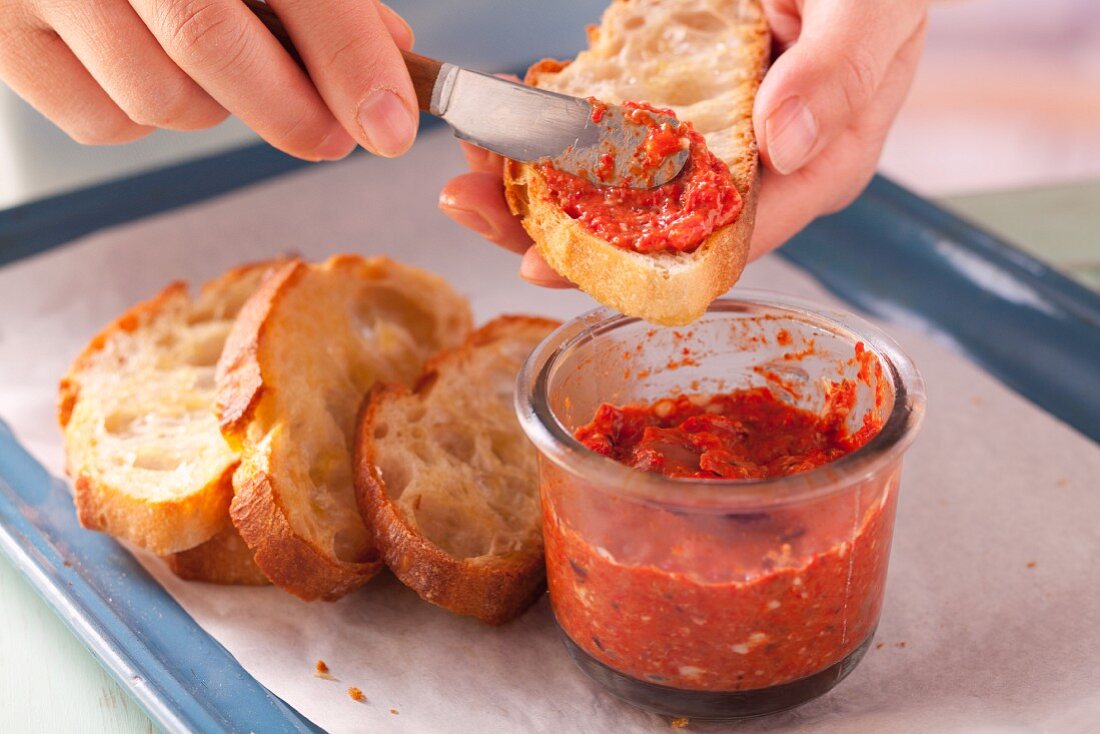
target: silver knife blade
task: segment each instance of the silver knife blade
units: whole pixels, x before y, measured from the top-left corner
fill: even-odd
[[[449,123],[459,138],[517,161],[532,163],[547,162],[558,170],[585,178],[598,185],[652,188],[668,182],[681,172],[690,154],[686,148],[668,156],[654,169],[639,177],[634,153],[641,151],[650,127],[627,119],[622,107],[610,104],[598,120],[593,120],[593,107],[588,100],[544,90],[444,63],[433,88],[430,112]],[[678,127],[676,117],[647,112],[658,122]]]

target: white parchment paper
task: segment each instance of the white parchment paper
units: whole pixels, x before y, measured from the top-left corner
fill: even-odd
[[[1014,394],[946,347],[896,325],[887,325],[924,373],[930,397],[923,434],[906,459],[886,601],[875,645],[851,677],[830,694],[797,710],[737,725],[691,724],[691,730],[853,732],[1098,732],[1100,724],[1100,447]],[[364,157],[291,175],[208,202],[107,231],[0,270],[0,415],[50,471],[60,475],[62,461],[53,408],[56,382],[87,338],[131,304],[179,278],[198,284],[232,265],[290,250],[316,260],[339,251],[385,254],[439,272],[470,298],[480,322],[502,312],[532,312],[568,318],[592,305],[581,293],[537,289],[516,278],[516,259],[452,225],[434,206],[442,182],[463,165],[447,131],[432,131],[403,160],[385,161]],[[639,732],[668,730],[668,720],[634,710],[588,682],[574,667],[559,640],[545,599],[518,621],[497,629],[455,616],[422,602],[387,573],[342,602],[305,604],[274,588],[222,588],[178,581],[154,558],[141,559],[174,597],[263,684],[318,724],[333,732]],[[774,257],[750,266],[742,283],[836,303],[805,275]],[[317,659],[326,660],[337,682],[312,676]],[[356,704],[344,691],[359,686],[369,701]]]

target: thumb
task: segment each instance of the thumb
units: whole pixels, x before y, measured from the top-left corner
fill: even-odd
[[[754,125],[762,156],[769,167],[782,175],[793,173],[808,163],[869,106],[900,47],[918,25],[924,13],[924,2],[881,3],[862,0],[834,0],[830,2],[808,0],[804,3],[800,31],[794,43],[778,57],[760,87],[754,107]]]

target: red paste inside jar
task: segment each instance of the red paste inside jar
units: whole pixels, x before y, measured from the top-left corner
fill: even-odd
[[[546,163],[538,166],[548,186],[550,200],[593,234],[619,247],[641,253],[691,253],[714,231],[735,221],[741,212],[742,202],[727,166],[707,149],[705,140],[688,121],[681,121],[678,127],[656,121],[650,113],[673,114],[671,110],[658,109],[644,103],[627,102],[623,105],[629,112],[631,121],[649,126],[649,132],[637,151],[614,151],[603,157],[596,172],[597,179],[606,180],[615,167],[615,155],[631,155],[634,161],[632,176],[646,181],[667,157],[689,147],[690,158],[678,176],[660,187],[649,189],[596,185],[584,178],[559,171]],[[593,100],[593,121],[603,117],[606,106]]]
[[[727,515],[666,512],[596,490],[568,484],[542,494],[549,588],[558,622],[577,646],[604,664],[638,680],[683,689],[729,691],[764,688],[802,679],[841,661],[872,634],[881,607],[896,498],[897,469],[863,480],[859,490],[809,504],[790,504],[765,512]],[[877,360],[859,344],[852,364],[859,366],[858,378],[828,383],[825,408],[817,414],[794,407],[763,387],[710,396],[676,397],[645,405],[600,407],[591,423],[576,430],[576,437],[590,449],[641,470],[673,477],[720,478],[771,478],[802,472],[835,460],[865,445],[882,427],[876,411],[869,411],[851,433],[844,426],[854,406],[858,381],[872,386],[879,409],[882,372]]]
[[[855,387],[853,382],[841,382],[830,390],[826,411],[821,415],[797,408],[779,399],[766,386],[712,396],[682,395],[651,404],[620,407],[603,404],[591,422],[577,430],[575,436],[589,449],[643,471],[678,477],[714,479],[755,479],[781,476],[802,472],[838,459],[867,442],[879,429],[869,415],[865,426],[852,435],[846,429],[845,420],[855,403]]]

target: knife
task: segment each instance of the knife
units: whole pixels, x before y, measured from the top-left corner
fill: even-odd
[[[588,100],[548,91],[408,52],[401,51],[413,82],[420,109],[449,123],[458,138],[511,159],[527,163],[547,163],[555,169],[584,178],[596,185],[644,189],[657,187],[674,179],[683,170],[690,153],[685,147],[663,158],[657,166],[644,165],[645,175],[637,175],[651,124],[679,127],[676,117],[648,111],[628,111],[619,105],[599,105],[600,113]],[[243,1],[300,65],[305,67],[282,23],[271,8],[258,0]],[[634,121],[639,115],[650,117],[650,124]]]

